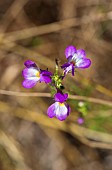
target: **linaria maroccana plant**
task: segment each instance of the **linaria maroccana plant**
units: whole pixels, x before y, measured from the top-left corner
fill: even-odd
[[[67,59],[67,62],[60,67],[65,70],[63,72],[60,76],[58,70],[58,63],[56,59],[56,67],[55,72],[54,74],[50,72],[47,70],[41,70],[41,69],[37,67],[36,63],[30,60],[25,61],[24,65],[25,65],[26,68],[23,69],[22,74],[24,78],[22,84],[24,88],[31,88],[35,86],[38,82],[44,82],[51,86],[53,91],[54,88],[55,92],[54,97],[55,102],[50,106],[49,107],[47,111],[47,115],[51,118],[55,117],[61,121],[65,120],[68,116],[69,115],[71,110],[69,105],[65,102],[68,98],[68,94],[62,92],[64,88],[63,84],[62,83],[63,79],[66,77],[67,73],[71,72],[73,77],[74,75],[75,69],[78,68],[84,69],[89,67],[91,64],[91,60],[87,58],[86,57],[85,51],[82,49],[76,50],[76,48],[74,46],[70,45],[65,50],[65,55]],[[78,122],[79,124],[83,123],[82,119],[82,117],[80,122],[79,120]],[[80,118],[78,119],[80,120]]]

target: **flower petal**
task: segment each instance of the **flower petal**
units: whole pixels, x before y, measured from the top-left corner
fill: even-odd
[[[47,115],[51,118],[53,118],[56,114],[56,108],[55,110],[56,106],[55,107],[56,103],[53,104],[49,107],[47,111]]]
[[[25,68],[22,72],[22,74],[25,79],[22,84],[24,88],[31,88],[35,86],[36,84],[40,79],[41,78],[37,76],[37,74],[39,71],[34,68]]]
[[[43,81],[46,83],[50,83],[51,81],[51,77],[49,77],[53,74],[50,72],[45,70],[41,70],[40,79],[41,83]]]
[[[24,62],[24,65],[28,68],[33,67],[37,67],[37,65],[35,64],[36,63],[30,60],[28,60]]]
[[[67,116],[68,110],[64,103],[60,105],[58,101],[57,103],[56,112],[56,117],[61,121],[65,120],[66,119],[68,115]]]
[[[74,64],[72,67],[72,74],[74,77],[75,68]]]
[[[73,67],[73,64],[71,64],[67,67],[66,68],[64,71],[65,75],[70,71],[72,71]]]
[[[80,49],[75,52],[77,53],[74,53],[73,57],[68,60],[71,61],[69,60],[73,61],[77,61],[81,59],[82,57],[82,59],[86,57],[85,51],[82,49]]]
[[[45,76],[41,75],[40,77],[40,81],[43,82],[47,83],[51,83],[51,78],[49,76]]]
[[[22,82],[23,87],[26,88],[31,88],[35,86],[37,82],[37,81],[26,79]]]
[[[73,46],[72,45],[68,46],[65,50],[65,54],[66,58],[71,57],[69,56],[73,56],[76,51],[76,48]]]
[[[87,58],[82,58],[77,61],[76,62],[75,66],[78,68],[84,68],[82,69],[87,68],[91,65],[91,60]]]
[[[70,114],[71,110],[70,106],[67,104],[66,103],[67,111],[68,109],[67,116]]]
[[[47,76],[51,76],[52,74],[52,73],[46,70],[41,70],[41,74]]]
[[[66,63],[61,66],[62,69],[70,66],[70,63]]]
[[[85,58],[86,56],[85,50],[81,49],[80,49],[78,50],[77,51],[77,58]]]
[[[63,94],[62,92],[57,92],[59,93],[56,93],[54,97],[55,97],[55,101],[58,102],[62,103],[67,100],[68,96],[68,94],[67,93]]]
[[[64,97],[65,101],[66,101],[68,97],[68,93],[66,93],[62,95],[64,95]]]
[[[37,76],[38,70],[34,68],[25,68],[22,72],[23,77],[27,79],[27,78],[32,77],[37,77],[36,74]]]

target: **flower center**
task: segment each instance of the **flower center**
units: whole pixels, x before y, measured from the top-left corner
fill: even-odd
[[[75,61],[74,61],[69,62],[75,66]]]
[[[64,103],[60,103],[59,101],[59,105],[62,106],[64,106]]]
[[[38,71],[37,70],[36,77],[40,77],[40,72]]]

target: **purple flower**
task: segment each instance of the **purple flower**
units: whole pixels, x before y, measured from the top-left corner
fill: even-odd
[[[36,64],[32,61],[30,60],[26,60],[24,64],[26,67],[22,72],[22,74],[25,80],[23,80],[22,84],[24,88],[31,88],[35,86],[38,81],[48,83],[52,82],[51,81],[51,77],[52,73],[46,70],[42,70],[38,68]]]
[[[79,117],[77,121],[79,125],[80,124],[83,124],[84,123],[84,119],[81,117]]]
[[[65,69],[64,70],[64,75],[65,75],[70,71],[72,71],[72,75],[74,75],[74,72],[75,68],[80,68],[84,69],[89,67],[91,64],[91,60],[87,58],[86,57],[85,51],[83,49],[75,50],[77,49],[73,46],[72,45],[68,46],[65,50],[65,55],[68,61],[68,62],[62,65],[61,68]]]
[[[54,103],[48,108],[47,113],[50,118],[52,118],[56,116],[60,121],[62,121],[66,119],[70,112],[70,107],[69,106],[65,101],[67,100],[68,96],[67,92],[66,94],[63,94],[63,93],[59,91],[59,92],[56,93],[54,97],[55,99],[55,103]]]

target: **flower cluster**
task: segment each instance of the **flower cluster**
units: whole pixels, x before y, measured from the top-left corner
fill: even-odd
[[[89,67],[91,64],[91,60],[87,58],[86,57],[85,51],[82,49],[76,50],[76,48],[74,46],[70,45],[65,50],[65,54],[67,61],[66,63],[61,66],[61,68],[65,71],[63,71],[62,75],[59,75],[58,70],[58,63],[56,59],[56,69],[54,74],[53,74],[47,70],[41,70],[33,61],[29,60],[25,61],[24,65],[26,66],[22,72],[24,79],[22,83],[23,87],[26,88],[31,88],[35,86],[38,82],[44,82],[48,84],[53,88],[51,89],[55,89],[54,100],[56,101],[48,108],[47,113],[47,115],[51,118],[55,117],[61,121],[65,120],[70,113],[70,107],[66,102],[66,101],[68,98],[68,94],[62,92],[64,88],[63,84],[62,83],[63,80],[67,74],[67,73],[71,72],[74,77],[75,68],[80,68],[84,69]]]

